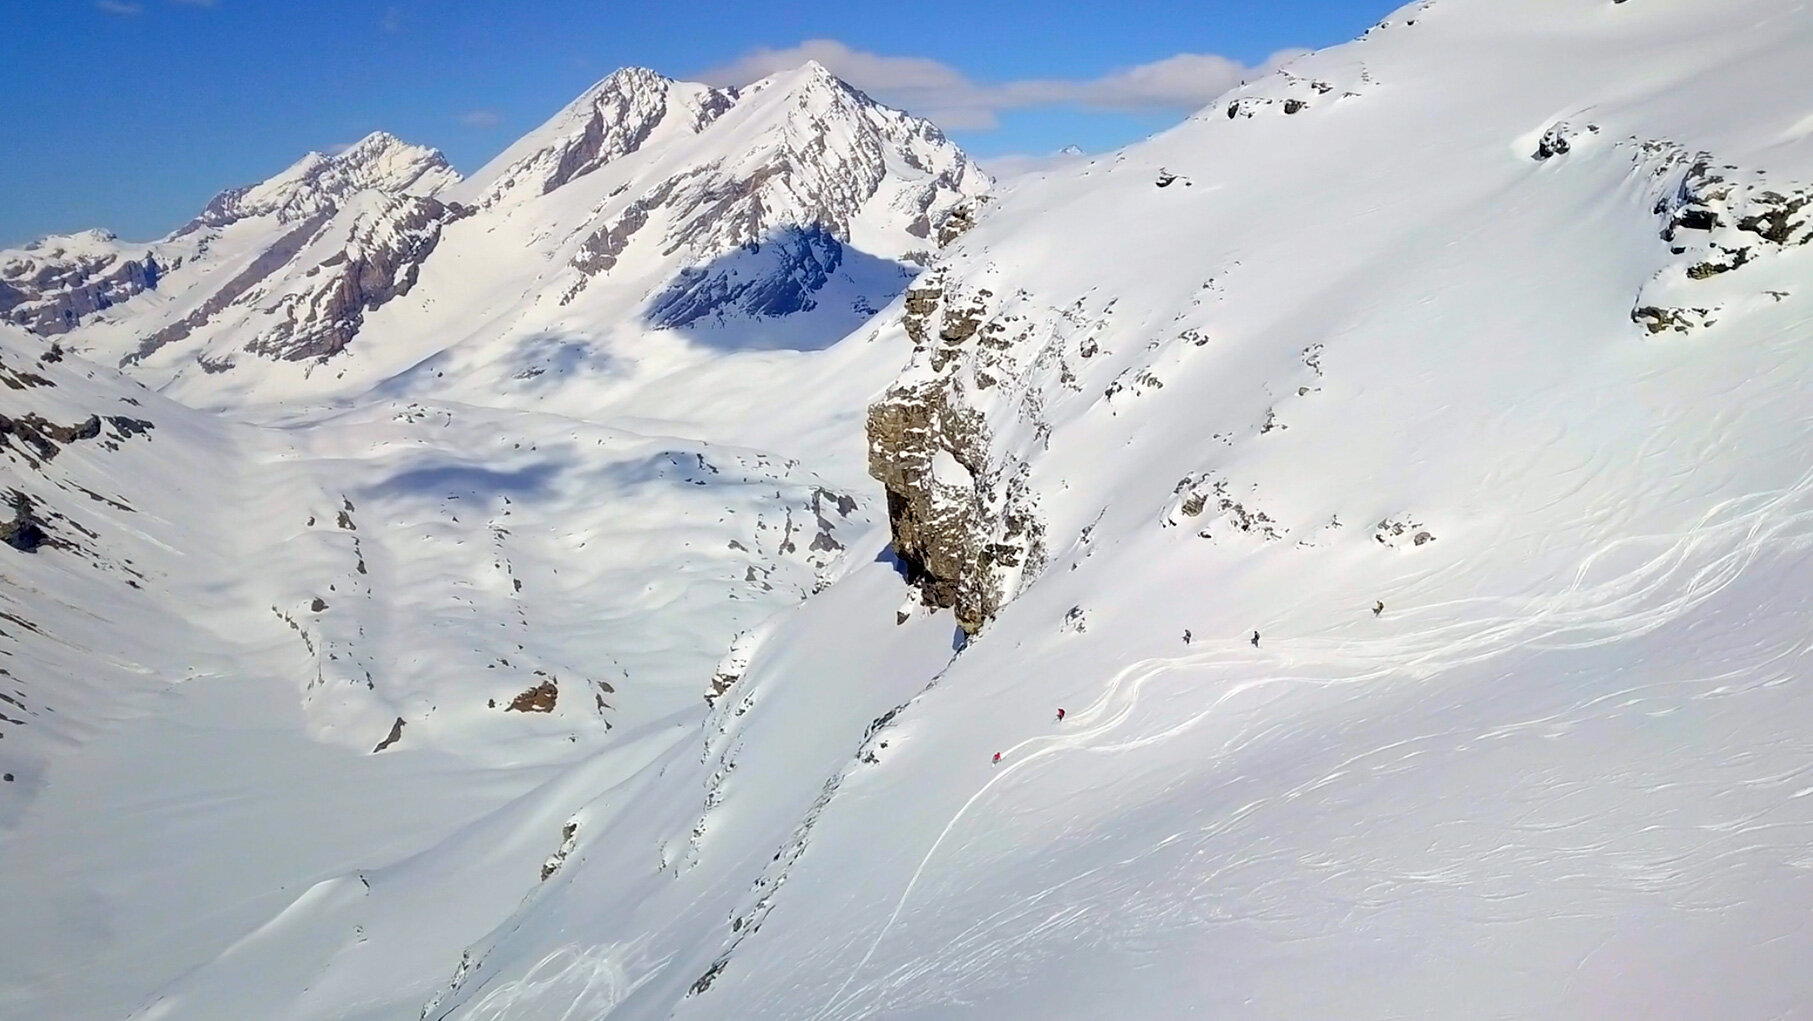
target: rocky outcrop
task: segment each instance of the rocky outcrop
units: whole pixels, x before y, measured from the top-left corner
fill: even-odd
[[[936,236],[937,245],[941,248],[947,247],[974,227],[989,199],[988,195],[980,195],[957,203],[946,213],[938,225]]]
[[[1225,116],[1230,119],[1248,119],[1269,114],[1293,116],[1320,105],[1331,96],[1336,99],[1352,97],[1360,94],[1352,88],[1345,88],[1335,82],[1301,76],[1283,68],[1240,89],[1225,106]]]
[[[1767,262],[1785,250],[1813,243],[1813,187],[1768,180],[1762,172],[1716,163],[1709,153],[1692,151],[1669,141],[1634,142],[1636,164],[1649,172],[1661,192],[1653,210],[1659,221],[1658,235],[1675,259],[1641,289],[1630,318],[1653,335],[1668,333],[1689,334],[1717,324],[1728,302],[1781,295],[1763,283],[1745,284],[1751,275],[1738,271]]]
[[[101,434],[101,418],[94,414],[76,425],[62,426],[48,421],[33,412],[16,418],[0,414],[0,449],[16,448],[30,460],[46,462],[54,458],[63,446],[80,440],[93,439]]]
[[[983,289],[965,299],[951,299],[935,278],[908,291],[902,325],[916,347],[914,362],[899,382],[869,409],[866,426],[869,472],[886,490],[893,548],[910,583],[916,585],[927,605],[952,609],[960,626],[971,635],[979,630],[1045,563],[1044,531],[1025,484],[1026,466],[1016,455],[994,449],[986,412],[975,399],[975,383],[997,364],[1006,322],[990,310],[991,293]]]
[[[658,208],[666,193],[658,191],[656,195],[636,201],[609,223],[590,234],[569,263],[589,280],[593,276],[609,272],[617,263],[618,259],[628,248],[631,241],[648,223],[651,209]]]
[[[1582,128],[1578,128],[1566,121],[1560,121],[1547,128],[1539,139],[1532,156],[1535,161],[1544,162],[1570,153],[1583,135],[1597,135],[1600,130],[1596,124],[1587,124]]]
[[[552,168],[542,182],[542,193],[550,192],[612,160],[638,150],[670,111],[668,92],[673,81],[646,68],[625,68],[609,76],[584,97],[583,125],[551,153]],[[706,91],[691,112],[695,132],[733,106],[735,94],[715,89]]]
[[[8,496],[7,503],[12,515],[0,523],[0,542],[20,552],[34,553],[52,541],[34,511],[34,506],[30,498],[22,492],[15,490]]]
[[[507,707],[505,711],[544,713],[552,713],[558,701],[558,687],[554,679],[547,679],[517,695]]]
[[[398,743],[401,738],[407,722],[401,717],[396,717],[386,737],[376,744],[372,750],[372,755],[381,752]]]

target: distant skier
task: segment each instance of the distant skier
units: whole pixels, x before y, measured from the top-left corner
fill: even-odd
[[[1375,618],[1380,617],[1386,605],[1381,601],[1376,601],[1373,611]]]
[[[1057,709],[1056,717],[1058,722],[1062,722],[1066,715],[1066,710],[1061,707]]]
[[[1000,752],[996,752],[993,756],[993,764],[998,765],[1000,762],[1002,757]]]
[[[1186,645],[1190,644],[1192,641],[1192,632],[1188,629],[1183,630],[1183,640]]]
[[[1251,637],[1250,641],[1253,647],[1258,648],[1260,644],[1260,640],[1261,636],[1259,631],[1255,630]]]

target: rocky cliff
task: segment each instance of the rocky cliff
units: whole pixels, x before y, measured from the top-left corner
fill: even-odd
[[[156,286],[165,269],[150,246],[130,246],[106,231],[90,231],[79,235],[50,237],[17,250],[0,252],[0,320],[45,337],[66,333],[95,314]]]

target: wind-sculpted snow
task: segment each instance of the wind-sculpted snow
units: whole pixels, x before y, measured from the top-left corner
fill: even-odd
[[[1113,155],[1059,162],[980,201],[966,161],[936,134],[807,68],[737,91],[617,74],[464,186],[427,195],[366,191],[338,205],[286,268],[257,266],[268,244],[218,228],[214,288],[162,282],[61,337],[0,337],[7,502],[1,551],[0,903],[35,924],[0,928],[0,1013],[78,1019],[542,1019],[1800,1017],[1813,999],[1813,699],[1813,500],[1806,196],[1813,177],[1813,27],[1796,1],[1424,0],[1366,34],[1237,88],[1173,130]],[[358,211],[432,201],[479,211],[444,222],[407,291],[366,309],[356,337],[325,361],[270,362],[244,350],[257,331],[201,327],[130,370],[221,415],[180,407],[83,358],[144,337],[124,309],[178,323],[235,279],[260,303],[328,262]],[[864,258],[924,275],[852,273]]]

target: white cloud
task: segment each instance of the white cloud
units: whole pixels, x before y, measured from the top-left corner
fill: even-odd
[[[133,16],[143,13],[142,5],[122,0],[97,0],[96,7],[101,11],[108,14],[118,16]]]
[[[467,127],[482,129],[487,129],[495,127],[503,121],[501,115],[493,111],[481,109],[475,109],[460,115],[458,119],[461,124]]]
[[[712,84],[740,85],[814,59],[845,80],[885,102],[926,117],[949,129],[986,129],[996,127],[1001,110],[1061,106],[1120,111],[1197,109],[1242,81],[1269,72],[1306,51],[1284,50],[1254,67],[1218,55],[1183,53],[1090,79],[1029,79],[996,84],[977,83],[953,67],[929,58],[886,56],[855,49],[835,40],[816,39],[783,49],[759,48],[731,63],[707,71],[699,77]]]
[[[1088,80],[1036,80],[1007,83],[1002,89],[1013,106],[1073,105],[1107,110],[1178,109],[1196,110],[1243,81],[1268,73],[1308,51],[1286,50],[1277,53],[1255,68],[1219,55],[1183,53]]]

